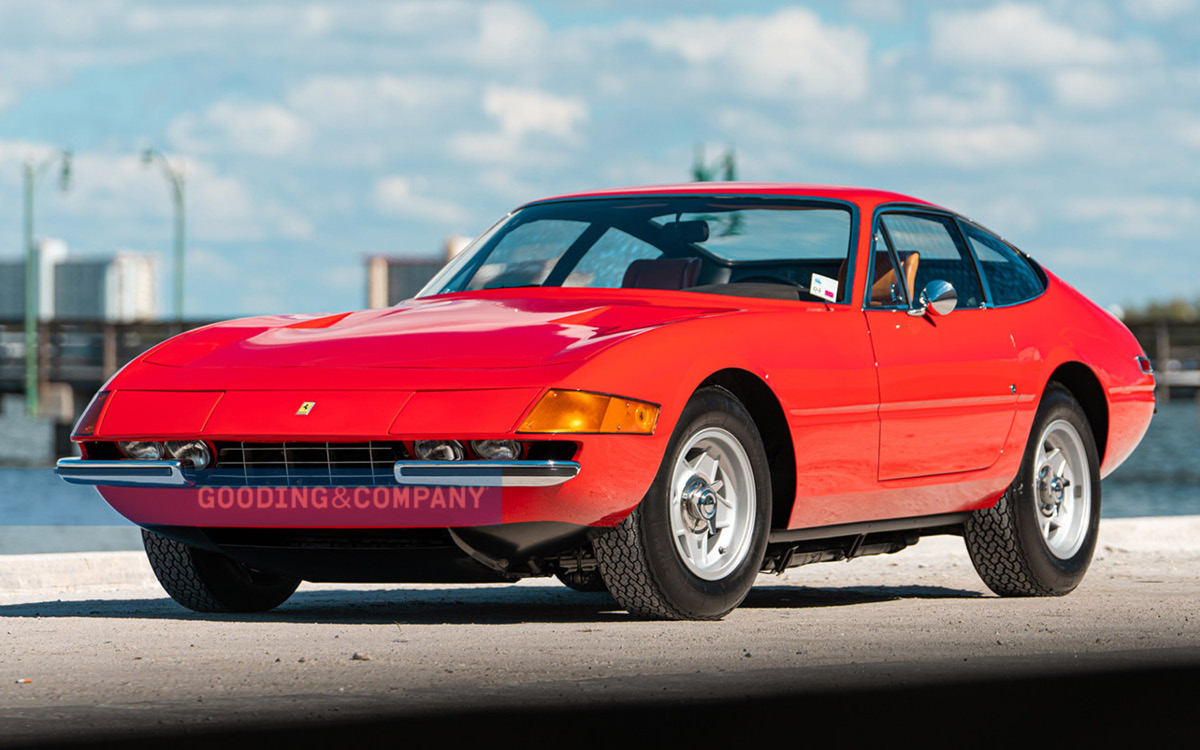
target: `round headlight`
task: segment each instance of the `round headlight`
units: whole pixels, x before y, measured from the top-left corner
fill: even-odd
[[[478,457],[489,460],[513,460],[519,458],[521,451],[519,443],[512,440],[485,440],[483,441],[472,441],[471,446],[474,452]]]
[[[166,450],[176,460],[189,463],[196,469],[205,469],[211,462],[211,453],[206,443],[202,441],[184,441],[180,442],[166,442]]]
[[[139,460],[160,460],[164,454],[163,444],[150,441],[129,441],[127,442],[119,442],[118,446],[125,455],[132,459]]]
[[[417,457],[423,460],[461,460],[464,456],[464,449],[459,441],[450,440],[448,441],[414,441],[414,450]]]

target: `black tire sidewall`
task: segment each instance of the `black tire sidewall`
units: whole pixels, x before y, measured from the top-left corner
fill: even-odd
[[[684,616],[696,618],[718,617],[738,606],[751,588],[762,564],[770,525],[771,509],[770,473],[761,437],[750,416],[740,402],[728,391],[716,387],[700,390],[685,407],[677,424],[654,483],[636,511],[647,557],[660,591],[669,592],[673,604]],[[688,569],[682,560],[674,542],[669,515],[670,485],[673,469],[689,436],[708,427],[720,427],[731,433],[741,444],[749,459],[755,482],[756,496],[754,528],[748,552],[740,564],[727,576],[714,581],[699,578]]]
[[[299,585],[299,579],[255,570],[233,559],[204,550],[193,548],[191,552],[197,574],[210,593],[228,612],[249,612],[273,609],[287,600]]]
[[[1053,387],[1046,392],[1039,408],[1021,466],[1021,472],[1011,494],[1013,521],[1022,544],[1031,573],[1041,586],[1055,593],[1065,593],[1074,589],[1082,579],[1090,564],[1096,546],[1099,528],[1101,497],[1098,453],[1090,425],[1077,401],[1064,389]],[[1091,489],[1089,523],[1083,543],[1073,556],[1064,560],[1052,554],[1038,526],[1037,510],[1035,464],[1039,443],[1046,426],[1059,419],[1069,422],[1080,435],[1087,458]]]

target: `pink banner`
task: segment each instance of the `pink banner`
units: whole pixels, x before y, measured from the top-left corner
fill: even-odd
[[[503,489],[483,487],[381,486],[377,487],[211,487],[176,489],[126,487],[99,487],[100,492],[114,509],[133,522],[141,524],[207,527],[382,528],[469,526],[500,524]]]

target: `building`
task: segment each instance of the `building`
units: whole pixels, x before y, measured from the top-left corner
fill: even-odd
[[[378,255],[367,258],[367,307],[372,308],[388,307],[415,296],[442,267],[469,243],[469,239],[458,236],[452,236],[446,239],[443,256],[405,257]]]
[[[108,258],[68,258],[66,244],[60,240],[46,239],[40,243],[39,268],[39,319],[48,319],[129,322],[153,319],[157,312],[157,255],[123,250]],[[0,262],[0,320],[22,320],[25,314],[25,263],[23,259]]]
[[[56,265],[67,257],[67,244],[60,239],[48,238],[40,241],[39,246],[38,280],[39,284],[39,304],[38,317],[42,320],[51,319],[54,314],[53,306],[54,294],[53,290]],[[25,315],[25,262],[22,258],[16,260],[0,261],[0,320],[14,320],[23,319]]]
[[[61,320],[99,320],[119,322],[129,322],[152,319],[156,312],[156,258],[153,254],[123,251],[108,259],[76,259],[60,261],[54,268],[53,305],[54,317]]]

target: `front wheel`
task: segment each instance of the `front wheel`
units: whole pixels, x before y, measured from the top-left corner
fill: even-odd
[[[614,598],[634,615],[666,619],[719,619],[740,604],[751,588],[762,564],[771,518],[770,475],[761,436],[742,404],[725,389],[710,387],[699,390],[683,410],[656,477],[644,499],[620,525],[593,541],[602,576]]]
[[[1017,478],[993,508],[975,511],[965,524],[964,537],[972,562],[986,585],[1000,596],[1051,596],[1067,594],[1078,586],[1088,569],[1098,537],[1101,501],[1098,453],[1089,423],[1079,404],[1067,390],[1053,383],[1044,394]]]
[[[153,571],[167,593],[178,603],[197,612],[215,613],[226,612],[255,612],[273,609],[287,600],[299,585],[299,579],[262,572],[220,554],[186,545],[173,539],[142,529],[144,547]]]

